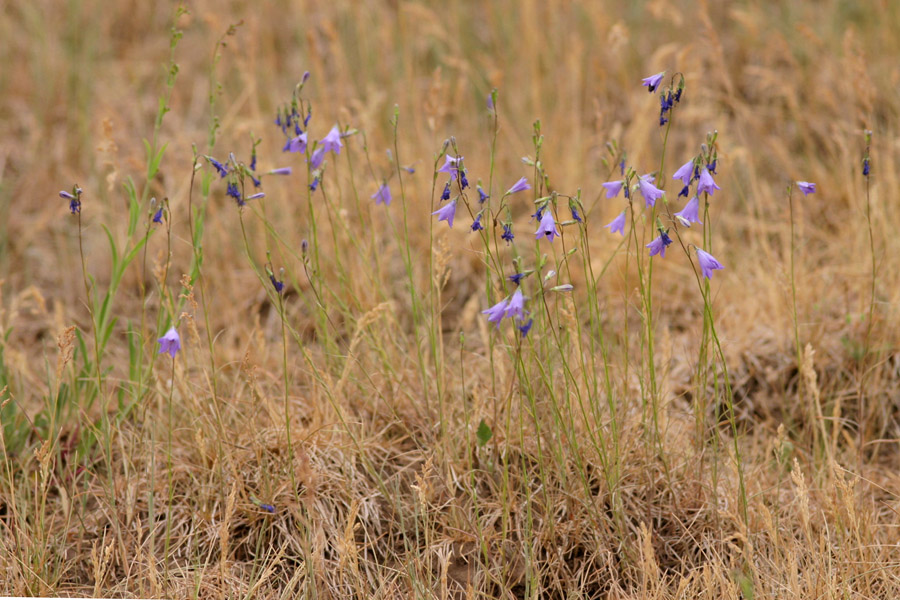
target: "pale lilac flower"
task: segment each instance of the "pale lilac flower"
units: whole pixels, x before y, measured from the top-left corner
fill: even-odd
[[[702,275],[708,279],[711,279],[713,270],[720,270],[725,268],[723,266],[718,260],[708,253],[698,247],[696,249],[699,265],[702,271]]]
[[[313,170],[319,169],[324,162],[325,155],[326,151],[323,146],[319,146],[312,154],[310,158],[310,168]]]
[[[504,313],[504,317],[516,317],[519,319],[524,319],[524,301],[525,299],[523,294],[521,288],[518,288],[509,301]]]
[[[390,190],[387,184],[383,183],[378,189],[371,197],[371,198],[375,200],[376,205],[383,203],[387,206],[389,206],[391,202],[392,198]]]
[[[447,173],[455,180],[458,176],[458,163],[463,160],[463,156],[454,157],[447,154],[445,157],[445,163],[442,167],[438,169],[438,172]]]
[[[292,152],[305,153],[307,146],[307,133],[303,132],[289,141],[286,148],[288,152]]]
[[[325,152],[330,151],[336,154],[340,154],[340,150],[343,145],[341,141],[341,135],[338,126],[334,125],[327,135],[322,139],[320,143]]]
[[[495,323],[499,328],[500,321],[504,318],[509,299],[504,299],[499,302],[488,309],[482,311],[482,313],[488,315],[488,322]]]
[[[650,255],[651,257],[658,254],[663,258],[665,257],[665,253],[666,247],[672,243],[672,241],[666,232],[660,232],[660,235],[649,244],[645,246],[650,249]]]
[[[654,92],[658,85],[659,85],[665,74],[665,72],[660,72],[660,73],[653,75],[647,77],[642,79],[642,86],[648,87],[648,91],[651,93]]]
[[[244,199],[247,200],[251,200],[260,199],[265,197],[265,193],[263,192],[258,192]]]
[[[522,177],[505,193],[510,194],[531,189],[526,177]]]
[[[601,184],[606,190],[606,198],[608,199],[613,198],[617,196],[621,190],[624,184],[624,180],[615,181],[607,182]]]
[[[283,167],[275,169],[269,171],[268,174],[273,175],[292,175],[292,167]]]
[[[626,221],[626,212],[624,209],[615,219],[603,227],[610,229],[610,233],[614,233],[618,231],[624,237],[624,229]]]
[[[803,181],[798,181],[797,186],[800,190],[805,196],[816,192],[816,184],[814,183]]]
[[[457,200],[454,200],[431,214],[439,216],[438,221],[447,221],[449,227],[452,227],[457,205]]]
[[[489,111],[493,111],[494,109],[493,94],[490,92],[487,96],[486,104]]]
[[[168,353],[173,359],[181,347],[180,337],[175,327],[173,325],[166,333],[164,336],[158,339],[160,346],[159,354]]]
[[[652,182],[655,178],[651,175],[647,174],[640,177],[638,181],[640,191],[646,200],[646,206],[649,207],[654,205],[656,200],[663,196],[664,192],[653,185]]]
[[[714,181],[708,169],[705,166],[700,173],[697,190],[698,194],[706,192],[712,195],[715,190],[719,190],[721,189]]]
[[[551,241],[560,234],[556,227],[556,226],[552,211],[548,206],[541,216],[539,227],[535,233],[535,238],[539,240],[542,236],[546,236]]]
[[[698,196],[694,196],[685,206],[682,210],[673,215],[686,227],[690,227],[692,222],[703,224],[703,222],[699,220],[699,200]]]
[[[693,159],[692,159],[679,168],[673,175],[673,179],[680,179],[685,186],[689,185],[693,177],[694,165]]]

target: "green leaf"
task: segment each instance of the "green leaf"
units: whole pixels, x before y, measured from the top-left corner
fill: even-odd
[[[482,447],[489,442],[493,435],[491,428],[485,423],[483,418],[480,423],[476,432],[476,436],[478,445]]]

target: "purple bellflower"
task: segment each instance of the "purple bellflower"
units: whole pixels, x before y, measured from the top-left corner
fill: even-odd
[[[649,244],[645,246],[650,249],[650,255],[651,257],[658,254],[663,258],[665,257],[665,253],[666,247],[672,243],[672,241],[666,232],[660,232],[660,235]]]
[[[376,205],[383,203],[387,206],[389,206],[391,202],[392,198],[390,190],[387,184],[383,183],[378,189],[371,197],[371,198],[375,200]]]
[[[487,309],[481,312],[488,315],[488,322],[495,323],[498,328],[501,320],[504,318],[509,299],[504,299]]]
[[[816,192],[816,184],[814,183],[803,181],[798,181],[797,186],[800,190],[805,196]]]
[[[646,200],[646,206],[649,207],[654,205],[656,200],[663,196],[664,192],[653,185],[652,182],[654,178],[651,174],[640,176],[638,182],[640,191]]]
[[[273,175],[283,175],[287,176],[292,174],[292,167],[283,167],[275,169],[269,171],[268,174]]]
[[[535,233],[535,239],[539,239],[545,236],[552,242],[554,238],[560,235],[559,231],[557,230],[552,211],[548,208],[543,212],[538,229]]]
[[[698,196],[694,196],[685,206],[682,210],[672,215],[677,218],[681,224],[686,227],[690,227],[692,223],[698,223],[702,225],[704,223],[699,220],[699,200]]]
[[[692,159],[680,167],[673,175],[673,179],[680,179],[685,186],[689,185],[693,177],[694,165],[693,159]]]
[[[708,168],[704,167],[700,173],[697,190],[698,194],[706,192],[712,195],[715,190],[720,190],[721,188],[716,184],[711,175]]]
[[[312,154],[310,158],[310,166],[312,170],[319,169],[322,165],[324,161],[326,151],[323,146],[319,146]]]
[[[290,152],[305,153],[307,146],[307,134],[308,133],[304,132],[291,139],[287,142],[286,150]]]
[[[166,333],[164,336],[158,339],[160,346],[159,354],[168,353],[173,359],[181,348],[181,344],[180,337],[175,327],[173,325]]]
[[[476,217],[474,221],[471,226],[471,230],[474,232],[476,231],[483,230],[484,228],[481,222],[482,214],[483,213],[479,213]]]
[[[441,195],[441,201],[444,201],[449,200],[450,196],[450,182],[448,181],[445,185]]]
[[[862,172],[863,176],[868,177],[870,174],[870,161],[869,157],[865,157],[863,161],[863,168]]]
[[[80,200],[81,190],[75,187],[75,195],[67,191],[60,191],[59,194],[61,198],[69,200],[69,206],[71,214],[75,215],[81,213],[81,202]]]
[[[525,277],[525,273],[515,273],[515,274],[508,276],[507,279],[518,286],[523,278]]]
[[[228,173],[228,167],[222,163],[211,157],[207,156],[208,162],[213,165],[214,168],[219,172],[220,178],[224,178]]]
[[[506,193],[507,195],[522,191],[532,189],[526,177],[521,177]]]
[[[449,174],[451,178],[456,179],[458,176],[458,163],[463,160],[464,157],[460,156],[454,157],[447,154],[445,157],[445,164],[437,170],[439,172]]]
[[[613,198],[617,196],[621,190],[624,184],[624,180],[615,181],[607,182],[601,184],[606,190],[606,198],[608,199]]]
[[[614,233],[618,231],[624,237],[624,229],[626,221],[626,211],[624,210],[612,221],[603,227],[608,229],[609,227],[610,233]]]
[[[518,327],[519,331],[523,338],[527,337],[528,334],[533,324],[533,319],[530,318],[528,321]]]
[[[511,228],[511,224],[503,224],[503,232],[501,238],[506,241],[507,245],[513,240],[515,236],[512,232]]]
[[[572,217],[572,219],[580,223],[584,221],[583,220],[578,211],[578,207],[573,204],[570,204],[570,210]]]
[[[457,201],[455,200],[435,211],[431,214],[438,215],[438,221],[447,221],[449,227],[452,227],[457,205]]]
[[[336,154],[340,154],[340,151],[343,145],[341,141],[341,135],[338,126],[334,125],[327,135],[322,139],[320,143],[325,152],[330,151]]]
[[[713,270],[719,270],[724,269],[723,265],[715,258],[710,254],[699,248],[696,248],[698,262],[702,272],[702,275],[708,279],[711,279]]]
[[[521,288],[517,288],[516,292],[512,296],[507,305],[504,313],[504,317],[515,317],[519,319],[524,319],[524,303],[525,299],[523,294]]]
[[[648,87],[648,91],[652,93],[654,92],[662,80],[666,72],[660,72],[660,73],[653,75],[647,77],[642,79],[642,86]]]
[[[163,211],[163,206],[160,206],[160,207],[156,212],[151,220],[155,223],[160,224],[162,223]]]
[[[480,185],[479,184],[476,188],[476,189],[479,195],[479,203],[483,203],[490,197],[484,191]]]
[[[275,290],[278,294],[282,294],[284,287],[284,283],[276,278],[274,274],[270,274],[269,277],[272,284]]]

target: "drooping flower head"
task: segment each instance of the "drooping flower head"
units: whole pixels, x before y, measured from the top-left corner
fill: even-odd
[[[286,151],[294,153],[305,153],[307,146],[308,133],[304,132],[289,140],[285,148]]]
[[[660,235],[650,243],[645,246],[650,249],[649,255],[652,256],[659,254],[661,258],[665,258],[665,253],[666,247],[672,243],[672,241],[665,231],[660,231]]]
[[[522,191],[532,189],[526,177],[521,177],[506,193],[507,195]]]
[[[507,277],[508,280],[517,285],[519,285],[521,281],[526,275],[525,273],[518,272],[514,274]]]
[[[647,174],[639,177],[638,182],[639,188],[646,201],[646,207],[650,207],[654,205],[657,199],[661,198],[663,196],[664,192],[653,185],[654,175]]]
[[[459,171],[458,168],[458,163],[465,158],[461,156],[454,157],[448,154],[445,157],[445,164],[437,170],[439,172],[444,173],[448,173],[452,179],[458,178]]]
[[[511,229],[511,224],[505,223],[503,226],[503,232],[501,238],[506,241],[508,245],[515,237]]]
[[[82,193],[82,189],[76,186],[73,186],[73,192],[64,191],[60,191],[59,195],[61,198],[69,200],[69,207],[71,214],[75,215],[81,213],[81,202],[80,197]]]
[[[274,274],[270,273],[269,277],[274,289],[275,289],[276,293],[281,294],[284,288],[284,283],[276,278]]]
[[[708,253],[698,247],[696,249],[699,265],[701,269],[702,275],[708,279],[711,279],[713,270],[720,270],[725,268],[723,266],[718,260]]]
[[[479,213],[475,218],[471,226],[471,230],[474,232],[476,231],[483,230],[484,228],[481,222],[482,214],[483,213]]]
[[[612,221],[603,227],[608,229],[609,227],[610,233],[614,233],[618,231],[624,237],[624,229],[626,221],[626,211],[624,210]]]
[[[207,155],[206,158],[211,165],[219,172],[220,178],[224,178],[228,173],[228,167],[222,163],[215,159]]]
[[[814,183],[803,181],[798,181],[797,186],[800,190],[805,196],[816,192],[816,184]]]
[[[450,196],[450,182],[448,181],[445,185],[441,195],[441,201],[444,201],[449,200]]]
[[[173,325],[166,333],[164,336],[158,339],[160,346],[159,354],[168,353],[173,359],[181,347],[180,337],[175,327]]]
[[[488,315],[488,322],[495,323],[498,328],[500,322],[504,317],[509,300],[505,298],[488,309],[482,311],[482,313]]]
[[[322,139],[320,143],[325,152],[331,151],[336,154],[340,154],[340,151],[343,145],[341,141],[341,134],[337,125],[334,125],[327,135]]]
[[[528,334],[533,324],[533,319],[529,318],[527,322],[524,323],[518,327],[519,331],[523,338],[527,337]]]
[[[489,197],[489,195],[485,193],[485,192],[479,184],[476,189],[479,195],[479,203],[484,203]]]
[[[607,182],[601,184],[606,190],[606,198],[608,199],[613,198],[617,196],[621,190],[624,184],[624,180],[615,181]]]
[[[152,222],[159,224],[163,223],[162,222],[163,214],[163,206],[161,205],[157,211],[155,213],[152,219]]]
[[[579,213],[578,208],[574,203],[570,203],[570,206],[569,206],[572,217],[572,219],[580,223],[584,221],[583,220]]]
[[[697,188],[697,194],[706,193],[713,194],[715,190],[720,190],[721,188],[716,184],[711,175],[708,168],[704,167],[701,171],[699,176],[699,180]]]
[[[535,233],[535,239],[539,239],[545,236],[552,242],[554,238],[560,235],[559,231],[557,230],[552,211],[548,206],[543,212],[538,229]]]
[[[862,174],[867,178],[870,174],[870,159],[868,156],[863,159],[863,167]]]
[[[675,217],[686,227],[690,227],[692,223],[704,224],[699,219],[699,200],[698,196],[694,196],[685,206],[682,210],[672,215]]]
[[[673,179],[680,179],[685,186],[689,185],[693,177],[694,169],[694,163],[693,159],[692,159],[680,167],[673,175]]]
[[[642,86],[648,87],[648,92],[653,93],[659,85],[663,78],[666,72],[661,72],[654,75],[649,76],[642,79]]]
[[[326,150],[323,146],[319,146],[313,152],[310,158],[310,168],[313,170],[319,169],[324,162]]]
[[[376,205],[383,203],[387,206],[389,206],[391,202],[392,198],[390,190],[387,183],[382,183],[378,190],[370,197],[375,200]]]
[[[449,227],[452,227],[457,205],[457,200],[454,200],[431,214],[438,215],[438,221],[447,221]]]
[[[520,287],[516,291],[510,299],[506,307],[504,315],[506,317],[515,317],[519,319],[524,319],[524,303],[525,299]]]

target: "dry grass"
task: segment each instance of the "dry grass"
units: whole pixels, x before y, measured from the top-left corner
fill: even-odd
[[[128,240],[127,178],[145,190],[143,138],[151,139],[175,9],[144,2],[12,2],[0,12],[0,274],[0,395],[4,454],[0,474],[0,593],[196,597],[900,598],[900,352],[900,207],[890,190],[899,188],[899,5],[892,2],[538,2],[533,0],[434,4],[407,1],[230,3],[196,1],[176,23],[185,33],[174,54],[180,70],[158,139],[169,147],[146,195],[169,199],[171,238],[162,226],[123,274],[110,308],[117,321],[102,355],[102,393],[97,393],[91,313],[100,305],[86,300],[77,224],[56,192],[76,182],[84,189],[83,244],[97,299],[115,282],[105,224],[121,248],[133,248],[145,230]],[[595,274],[615,255],[596,288],[574,267],[575,294],[552,299],[554,329],[531,330],[528,359],[517,365],[513,334],[485,324],[485,256],[461,209],[454,229],[432,225],[432,166],[444,140],[453,135],[473,179],[489,180],[491,125],[483,99],[494,86],[500,90],[494,193],[531,172],[518,159],[533,154],[531,122],[540,117],[545,140],[540,153],[554,190],[584,192],[589,245]],[[601,227],[623,208],[600,197],[607,141],[618,140],[641,173],[657,168],[662,147],[657,100],[638,85],[641,77],[663,69],[683,72],[688,86],[666,146],[667,173],[696,151],[708,131],[719,130],[719,186],[711,206],[713,247],[726,268],[711,280],[717,327],[731,377],[740,462],[731,443],[720,360],[709,363],[720,385],[697,383],[704,306],[688,263],[679,251],[653,265],[653,312],[659,394],[649,399],[635,254]],[[338,122],[366,132],[346,139],[314,200],[320,270],[300,254],[301,239],[313,239],[303,161],[283,153],[273,114],[306,69],[316,137]],[[261,170],[293,164],[295,175],[265,182],[266,199],[243,210],[249,261],[237,209],[205,167],[191,185],[191,145],[222,159],[231,151],[247,161],[252,133],[260,137]],[[598,373],[587,346],[586,288],[596,291],[610,350],[612,404],[586,384]],[[396,153],[416,174],[404,176],[408,242],[398,185],[389,211],[368,199],[393,168],[384,151],[394,145],[390,122],[395,102],[400,112]],[[795,347],[790,274],[790,218],[785,188],[796,179],[817,182],[817,194],[793,197],[799,349]],[[188,194],[204,221],[202,279],[183,279],[194,264]],[[156,355],[155,340],[177,317],[184,346],[174,362]],[[287,275],[283,306],[260,273],[268,251]],[[869,207],[861,169],[865,129],[874,130]],[[578,238],[569,226],[563,241],[539,246],[556,261]],[[523,195],[515,208],[520,242],[533,207]],[[873,287],[867,209],[871,214],[877,276]],[[211,113],[222,124],[214,147],[207,147]],[[747,483],[747,519],[741,514],[738,469]],[[494,431],[487,445],[475,442],[482,418]],[[214,65],[215,43],[227,41]]]

